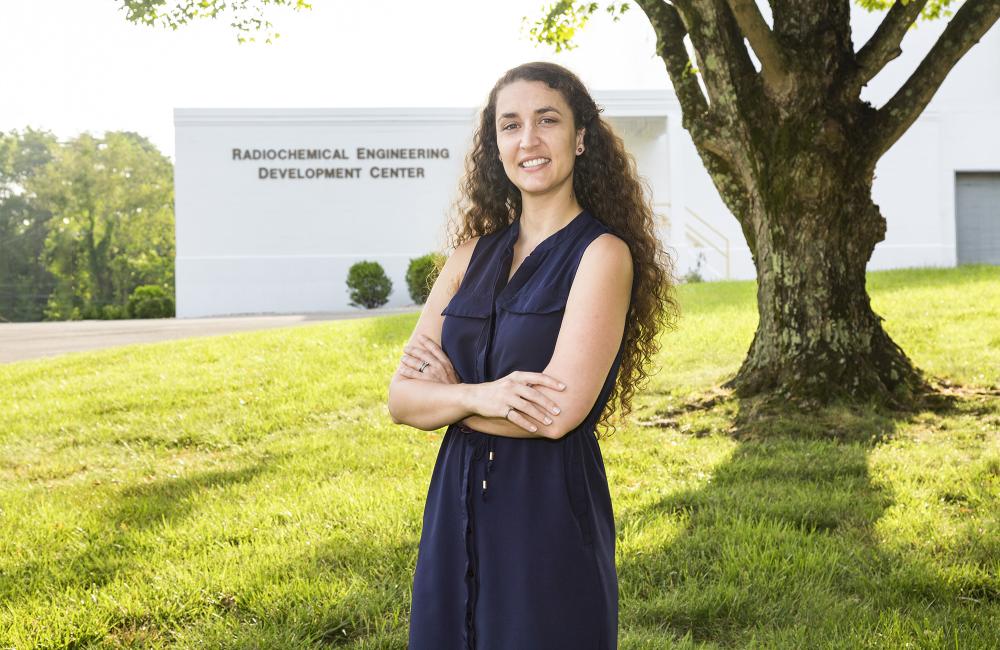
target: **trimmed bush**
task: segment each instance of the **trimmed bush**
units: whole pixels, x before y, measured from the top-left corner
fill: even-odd
[[[173,299],[162,286],[155,285],[141,285],[135,289],[129,298],[126,310],[128,318],[166,318],[175,316],[175,307]]]
[[[425,303],[433,284],[445,262],[446,257],[439,253],[430,253],[410,260],[406,276],[409,294],[414,303],[421,305]]]
[[[101,307],[100,318],[109,320],[114,319],[123,319],[127,317],[125,306],[113,304],[108,304]]]
[[[383,305],[388,301],[388,297],[392,290],[392,283],[379,263],[372,261],[359,261],[350,267],[346,283],[348,287],[349,297],[349,304],[353,306],[361,306],[369,309],[378,307]]]

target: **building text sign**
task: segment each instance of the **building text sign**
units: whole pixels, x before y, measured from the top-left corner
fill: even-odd
[[[258,162],[257,178],[265,180],[298,179],[360,179],[366,171],[366,167],[351,165],[357,161],[375,161],[367,165],[367,176],[374,179],[425,178],[424,166],[390,166],[376,161],[407,160],[437,160],[450,158],[450,150],[446,148],[403,147],[399,148],[374,148],[358,147],[353,150],[353,159],[346,148],[234,148],[232,150],[232,160]],[[260,162],[291,161],[316,162],[311,166],[260,166]],[[321,165],[322,161],[345,161],[342,165]]]

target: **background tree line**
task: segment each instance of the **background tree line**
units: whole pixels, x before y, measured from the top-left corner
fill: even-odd
[[[136,296],[157,296],[161,304],[169,304],[169,312],[151,315],[173,315],[175,241],[172,162],[145,137],[132,132],[107,132],[100,139],[86,132],[62,143],[50,132],[30,129],[0,133],[0,321],[28,321],[91,318],[122,318],[141,314],[134,309]]]

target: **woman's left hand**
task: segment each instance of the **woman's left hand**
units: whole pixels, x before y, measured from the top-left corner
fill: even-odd
[[[410,378],[434,381],[440,383],[458,384],[460,380],[449,359],[440,346],[435,341],[420,333],[417,338],[418,344],[404,346],[400,365],[397,371],[400,375]],[[422,373],[418,370],[426,360],[427,364]]]

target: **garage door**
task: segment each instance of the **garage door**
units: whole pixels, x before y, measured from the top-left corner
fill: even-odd
[[[1000,172],[964,172],[956,174],[956,216],[957,238],[957,260],[959,264],[977,263],[1000,264]]]

